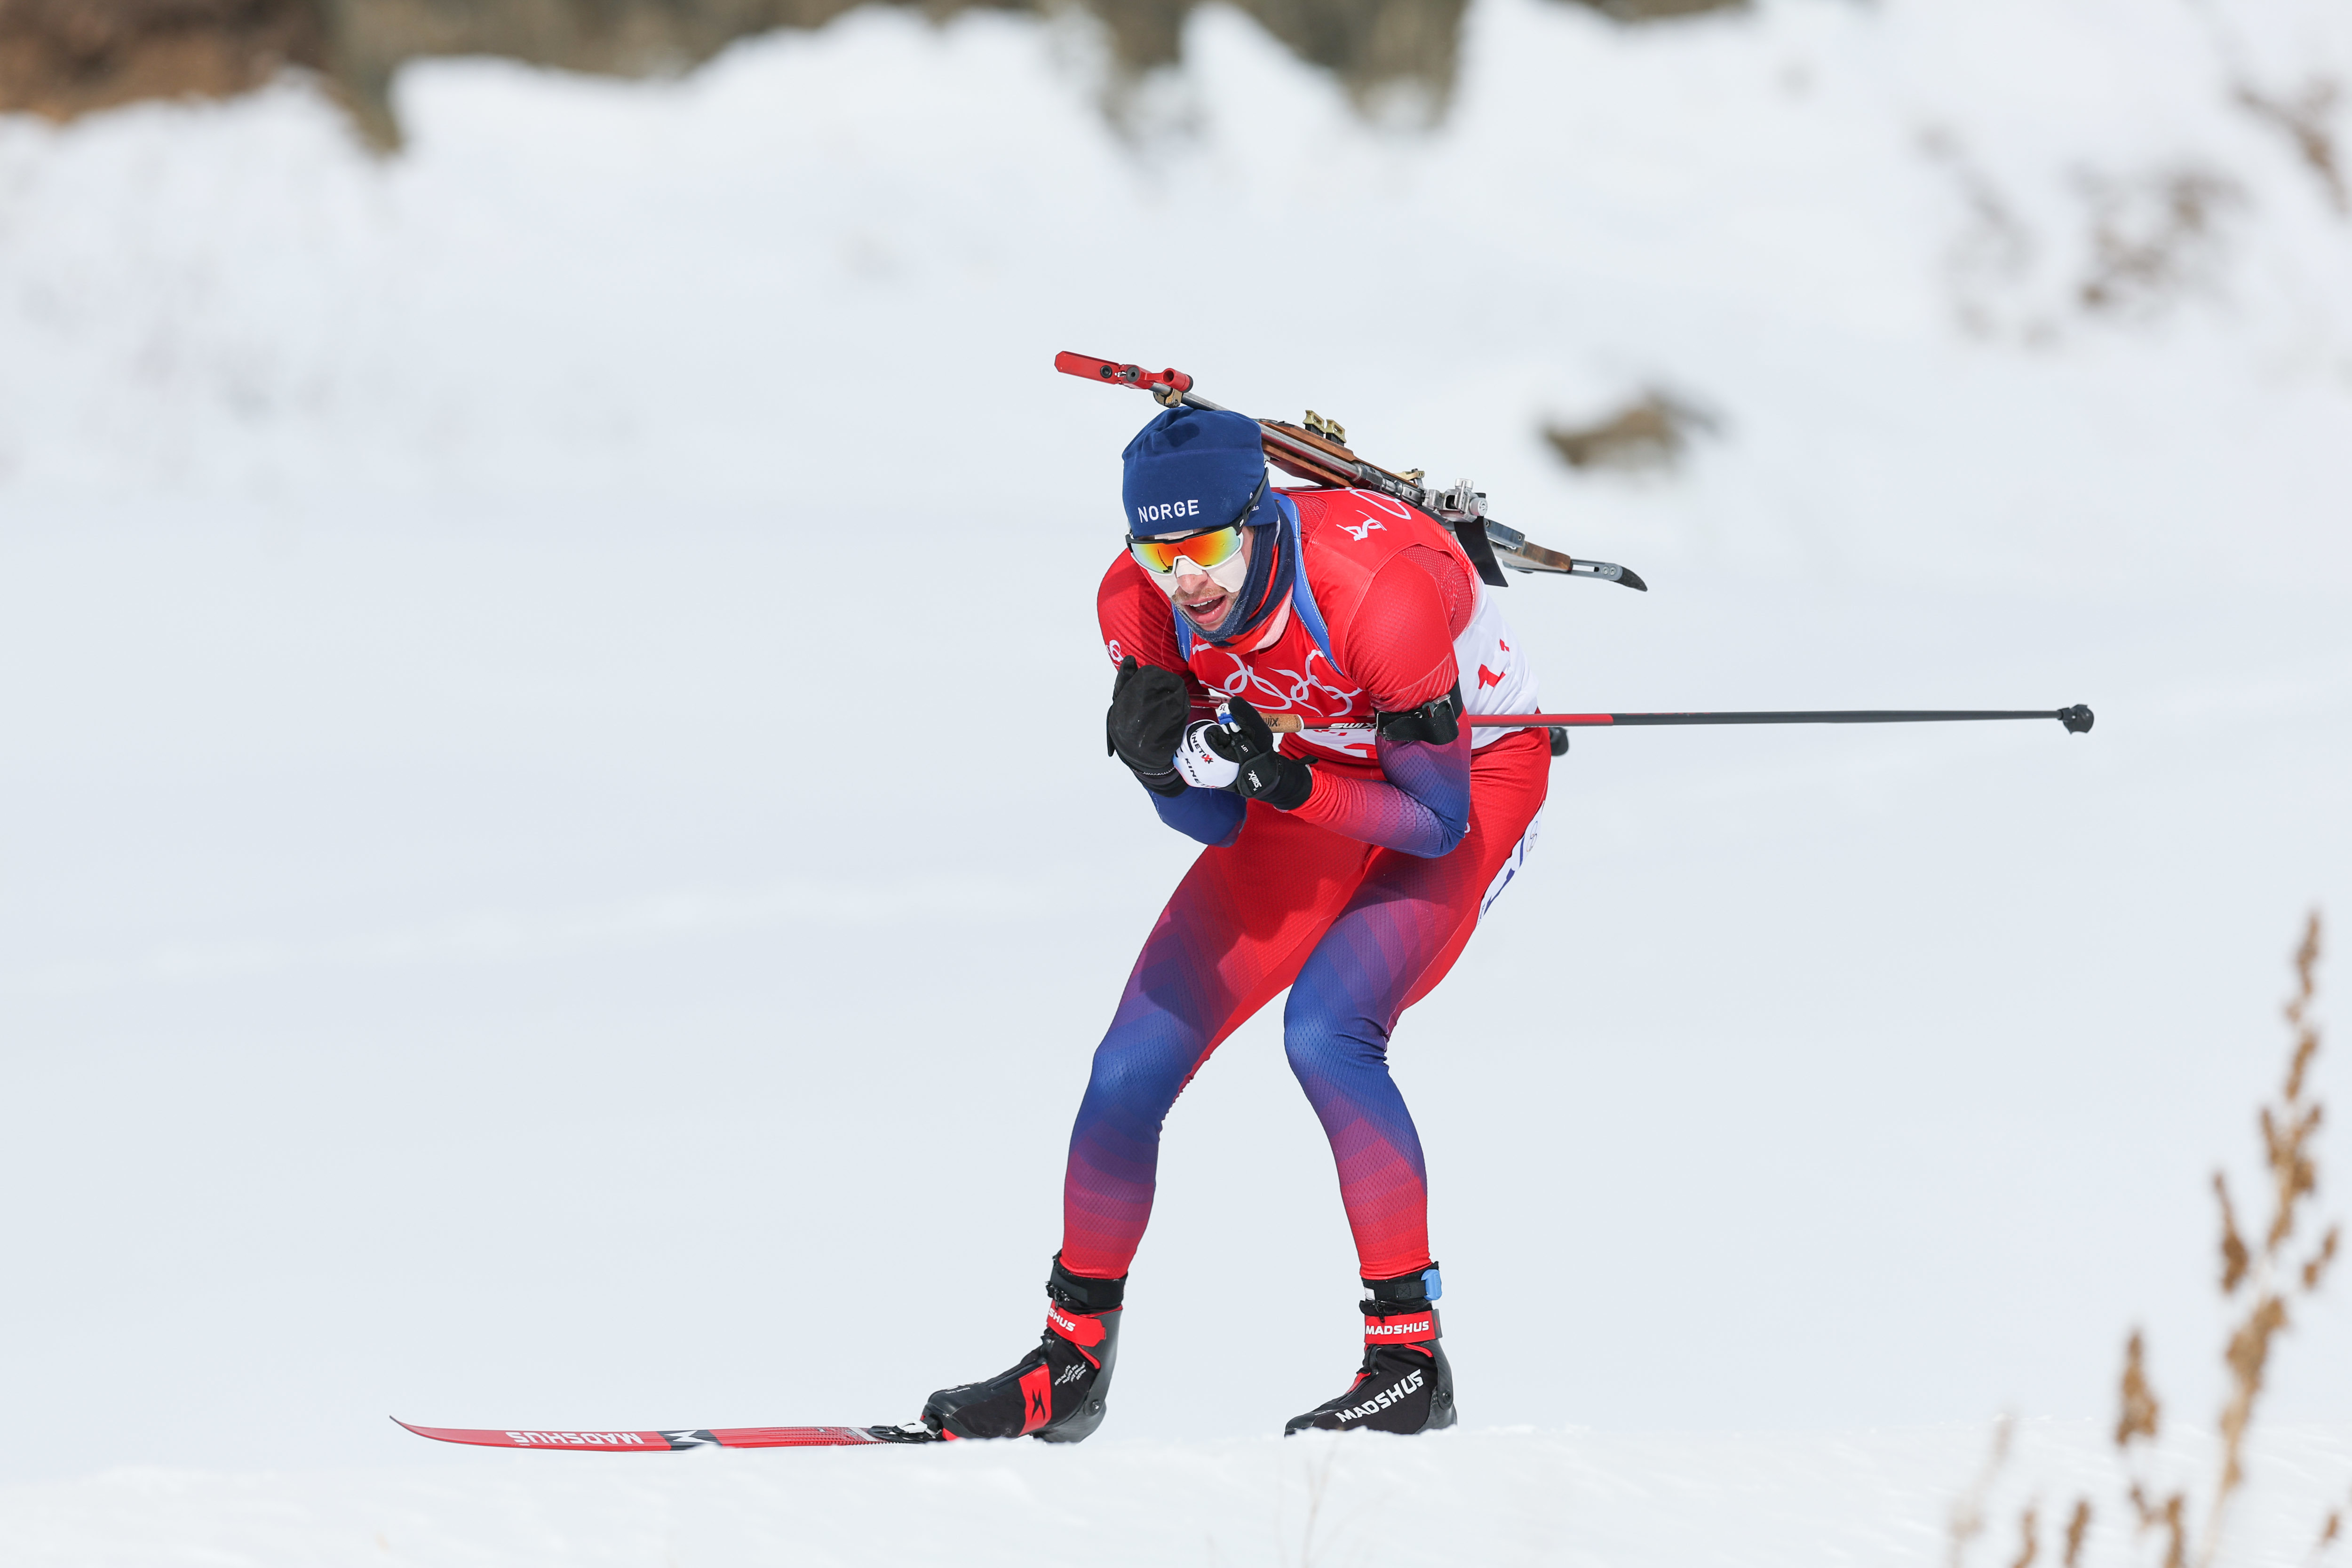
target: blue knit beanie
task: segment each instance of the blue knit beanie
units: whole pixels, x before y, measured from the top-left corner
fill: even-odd
[[[1139,537],[1198,531],[1243,521],[1253,527],[1270,525],[1279,517],[1270,495],[1261,488],[1268,476],[1257,423],[1238,413],[1177,407],[1155,416],[1124,449],[1123,502],[1130,532]]]

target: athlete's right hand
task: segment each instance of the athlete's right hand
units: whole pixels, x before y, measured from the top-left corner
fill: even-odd
[[[1220,723],[1200,730],[1198,738],[1215,755],[1235,765],[1231,787],[1246,800],[1261,800],[1281,810],[1292,810],[1304,804],[1313,790],[1312,768],[1303,759],[1279,752],[1272,727],[1244,697],[1231,695],[1221,711],[1231,716],[1231,727]]]
[[[1158,666],[1140,666],[1131,654],[1118,667],[1106,720],[1108,748],[1156,793],[1171,797],[1181,794],[1188,786],[1176,770],[1173,760],[1190,715],[1190,698],[1183,676]]]

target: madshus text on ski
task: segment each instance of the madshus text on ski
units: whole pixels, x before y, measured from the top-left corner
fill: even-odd
[[[1441,1277],[1427,1229],[1427,1164],[1412,1117],[1387,1068],[1391,1040],[1403,1014],[1444,980],[1484,917],[1527,864],[1568,728],[1606,726],[2057,719],[2073,734],[2091,728],[2090,709],[1542,713],[1533,663],[1495,596],[1511,570],[1590,578],[1647,591],[1626,568],[1550,551],[1486,516],[1486,497],[1465,481],[1445,491],[1361,461],[1330,421],[1256,421],[1204,401],[1185,374],[1063,353],[1057,371],[1148,392],[1163,406],[1122,452],[1126,537],[1097,591],[1100,640],[1113,675],[1105,740],[1162,823],[1203,846],[1146,938],[1081,1093],[1066,1165],[1061,1244],[1049,1267],[1045,1324],[1036,1345],[999,1375],[933,1392],[912,1424],[567,1431],[407,1427],[424,1437],[485,1446],[611,1451],[901,1444],[1023,1436],[1078,1442],[1105,1420],[1131,1264],[1150,1218],[1162,1124],[1181,1091],[1226,1038],[1280,993],[1286,1058],[1328,1138],[1359,1265],[1363,1343],[1345,1387],[1287,1421],[1285,1430],[1433,1431],[1458,1420],[1454,1375],[1442,1344]],[[1276,487],[1269,465],[1305,484]]]

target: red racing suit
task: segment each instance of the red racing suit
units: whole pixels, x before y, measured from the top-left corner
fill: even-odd
[[[1149,1221],[1161,1124],[1181,1089],[1231,1032],[1286,988],[1285,1051],[1330,1141],[1364,1279],[1393,1278],[1428,1267],[1425,1162],[1411,1117],[1387,1068],[1388,1039],[1400,1015],[1444,978],[1484,912],[1525,861],[1549,782],[1549,737],[1543,730],[1473,729],[1465,722],[1453,742],[1397,741],[1369,729],[1310,728],[1282,737],[1284,751],[1313,760],[1313,790],[1290,812],[1220,789],[1151,797],[1164,821],[1208,845],[1180,883],[1146,941],[1095,1061],[1069,1145],[1062,1265],[1081,1277],[1123,1277]],[[1140,566],[1122,552],[1097,594],[1103,643],[1114,666],[1127,656],[1188,674],[1198,714],[1229,695],[1321,725],[1413,709],[1459,685],[1469,714],[1536,709],[1534,677],[1492,597],[1449,532],[1424,515],[1374,492],[1313,490],[1276,493],[1296,562],[1289,598],[1262,628],[1223,648],[1197,635]]]

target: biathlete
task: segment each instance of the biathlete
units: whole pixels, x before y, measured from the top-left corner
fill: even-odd
[[[1082,1440],[1101,1423],[1116,1359],[1126,1277],[1150,1214],[1161,1125],[1180,1092],[1231,1032],[1286,987],[1286,1054],[1328,1136],[1360,1261],[1366,1343],[1349,1387],[1286,1427],[1410,1433],[1452,1426],[1456,1417],[1452,1373],[1438,1339],[1439,1270],[1429,1251],[1424,1155],[1385,1057],[1397,1019],[1443,978],[1530,846],[1549,782],[1549,737],[1543,729],[1471,729],[1464,715],[1537,710],[1534,675],[1491,594],[1447,528],[1417,510],[1369,490],[1272,490],[1256,423],[1237,413],[1179,407],[1153,418],[1123,452],[1128,549],[1110,567],[1097,593],[1101,632],[1116,674],[1107,723],[1110,750],[1137,775],[1165,824],[1206,844],[1149,935],[1093,1065],[1069,1145],[1062,1244],[1050,1270],[1047,1325],[1038,1346],[1001,1375],[932,1394],[922,1414],[929,1427],[957,1437]],[[1295,715],[1307,727],[1276,742],[1265,714]]]

